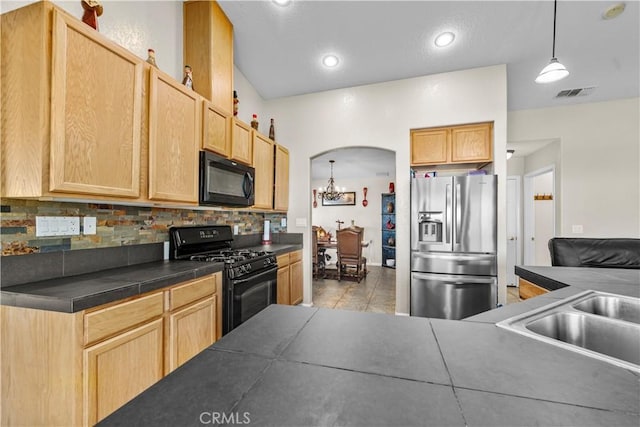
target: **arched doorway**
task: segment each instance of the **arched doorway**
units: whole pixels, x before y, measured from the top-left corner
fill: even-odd
[[[310,228],[315,225],[334,238],[338,229],[354,225],[364,228],[364,240],[367,246],[363,248],[363,254],[367,259],[368,274],[360,283],[352,279],[336,280],[337,266],[337,254],[334,248],[326,249],[326,271],[313,278],[312,285],[312,299],[314,306],[329,308],[395,313],[395,269],[382,264],[383,240],[382,194],[389,192],[390,183],[395,182],[395,152],[389,150],[371,147],[344,147],[319,154],[311,158],[311,184],[310,193],[316,196],[312,203]],[[321,191],[327,189],[331,175],[336,187],[348,196],[337,202],[323,200]]]

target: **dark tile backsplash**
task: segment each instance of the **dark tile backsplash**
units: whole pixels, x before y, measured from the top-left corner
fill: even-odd
[[[26,256],[6,256],[0,257],[0,286],[4,287],[17,284],[34,282],[48,279],[52,277],[63,277],[63,256],[64,252],[52,252],[50,253],[36,253]]]
[[[265,220],[270,220],[272,239],[279,233],[287,231],[281,225],[282,218],[286,218],[286,214],[276,213],[248,212],[236,210],[206,210],[176,209],[73,202],[45,202],[33,200],[9,199],[1,199],[0,236],[3,256],[65,251],[126,246],[140,244],[160,243],[168,240],[167,228],[172,225],[186,225],[205,224],[238,226],[239,234],[234,237],[239,240],[247,236],[258,236],[258,245]],[[81,234],[76,236],[36,237],[35,222],[36,216],[89,216],[97,218],[97,233],[93,235],[85,235],[81,224]],[[143,258],[150,255],[140,254]]]

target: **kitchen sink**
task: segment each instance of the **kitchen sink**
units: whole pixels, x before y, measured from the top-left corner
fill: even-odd
[[[587,291],[499,322],[496,326],[572,351],[576,352],[636,371],[640,373],[640,299],[595,291]]]
[[[574,308],[584,312],[635,323],[640,325],[640,299],[627,297],[615,296],[595,295],[583,301],[573,305]]]

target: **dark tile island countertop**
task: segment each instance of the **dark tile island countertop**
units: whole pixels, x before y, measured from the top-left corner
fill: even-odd
[[[487,317],[460,321],[300,307],[271,305],[101,422],[102,426],[199,426],[203,424],[240,424],[282,426],[354,425],[414,426],[511,426],[515,425],[576,426],[638,426],[640,422],[640,376],[635,372],[499,328]],[[531,301],[541,304],[584,290],[573,286],[571,281],[581,279],[570,272],[523,267],[564,285],[559,291],[565,296],[543,296],[487,312],[499,319],[531,310]],[[637,296],[640,281],[627,284],[628,273],[621,273],[620,286],[630,285],[626,292]]]
[[[159,289],[223,270],[223,263],[212,263],[176,260],[162,260],[163,253],[162,244],[132,246],[130,247],[110,248],[3,257],[2,262],[2,287],[0,293],[0,304],[20,307],[72,313]],[[253,248],[272,251],[279,254],[301,249],[303,245],[294,243],[282,243],[266,246],[249,245]],[[13,285],[11,281],[20,281]]]

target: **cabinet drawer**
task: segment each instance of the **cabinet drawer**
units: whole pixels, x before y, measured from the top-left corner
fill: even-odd
[[[163,312],[163,297],[161,291],[150,295],[85,314],[84,325],[85,345],[89,344],[146,321],[155,317],[161,316]]]
[[[289,253],[289,261],[290,263],[294,263],[301,260],[302,258],[302,252],[301,250],[297,250],[297,251]]]
[[[279,268],[282,267],[289,265],[289,260],[290,260],[288,252],[287,254],[277,256],[277,264]]]
[[[182,285],[177,286],[169,290],[169,310],[171,311],[212,294],[216,293],[216,276],[213,275],[191,281]]]

